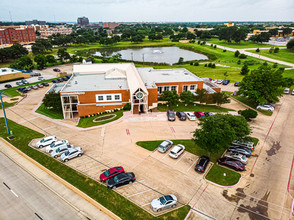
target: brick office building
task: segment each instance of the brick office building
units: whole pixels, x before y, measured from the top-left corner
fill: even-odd
[[[214,93],[221,90],[216,86],[207,84],[202,78],[198,77],[185,69],[166,69],[140,68],[136,68],[133,63],[119,63],[115,64],[106,64],[76,65],[73,66],[73,74],[71,78],[60,91],[63,113],[65,119],[75,117],[79,117],[115,109],[120,109],[127,103],[131,103],[131,110],[133,114],[144,113],[153,108],[157,108],[158,98],[163,91],[170,90],[174,90],[180,93],[183,91],[190,91],[194,94],[197,89],[205,89],[210,93]]]
[[[31,43],[35,42],[36,38],[36,36],[35,31],[33,27],[29,27],[11,28],[10,27],[6,28],[0,29],[0,45],[4,44],[23,43]]]

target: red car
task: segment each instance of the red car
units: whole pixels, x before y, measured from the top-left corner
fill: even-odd
[[[109,179],[121,173],[124,173],[125,172],[123,168],[124,167],[119,166],[118,167],[114,167],[107,170],[100,175],[100,181],[103,182],[104,182]]]
[[[54,68],[53,71],[57,72],[61,72],[60,69],[56,68]]]
[[[204,113],[199,111],[195,111],[194,113],[197,118],[205,118],[205,114]]]
[[[226,166],[233,169],[237,171],[243,171],[245,170],[245,166],[242,162],[234,160],[229,158],[224,157],[219,159],[218,158],[218,163],[221,165]]]

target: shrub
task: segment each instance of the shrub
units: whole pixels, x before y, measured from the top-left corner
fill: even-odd
[[[257,112],[251,109],[247,109],[243,110],[239,110],[238,113],[239,114],[243,116],[247,121],[250,121],[250,119],[255,118],[256,118],[258,114],[257,113]]]
[[[264,62],[263,65],[266,66],[269,64],[266,62]]]
[[[208,67],[212,67],[212,63],[210,63],[209,62]]]
[[[277,46],[274,50],[274,53],[278,53],[279,52],[279,48]]]
[[[256,52],[260,52],[260,49],[258,48],[257,47]]]
[[[224,49],[223,52],[226,52],[226,49]]]
[[[216,44],[215,46],[214,44],[214,48],[217,48]]]
[[[241,60],[238,60],[237,64],[240,65],[241,64]]]
[[[271,53],[275,50],[272,48],[274,47],[270,48],[269,53]]]
[[[131,106],[130,103],[126,103],[123,108],[124,112],[125,111],[131,110]]]
[[[248,57],[244,54],[240,54],[239,57],[241,59],[246,59]]]
[[[278,66],[277,62],[276,64],[275,62],[273,65],[273,68],[277,68]]]
[[[216,66],[214,62],[211,67],[212,68],[216,68]]]
[[[207,64],[205,64],[204,67],[207,67]]]
[[[190,65],[193,65],[193,62],[190,62]]]
[[[213,47],[213,44],[211,44],[211,47]]]
[[[198,41],[198,44],[201,44],[201,41]]]
[[[199,62],[197,60],[194,64],[194,66],[199,66]]]
[[[237,50],[234,55],[236,56],[234,57],[238,57],[240,54],[241,53]]]

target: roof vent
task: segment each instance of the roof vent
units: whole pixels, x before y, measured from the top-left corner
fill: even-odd
[[[77,80],[76,82],[75,80],[75,84],[78,84]]]
[[[170,75],[167,73],[162,73],[162,75]]]

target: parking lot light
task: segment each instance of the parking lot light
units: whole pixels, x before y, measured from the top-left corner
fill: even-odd
[[[9,128],[6,116],[4,105],[2,98],[2,95],[0,90],[0,97],[3,111],[5,122],[7,130],[7,133],[10,134]]]

